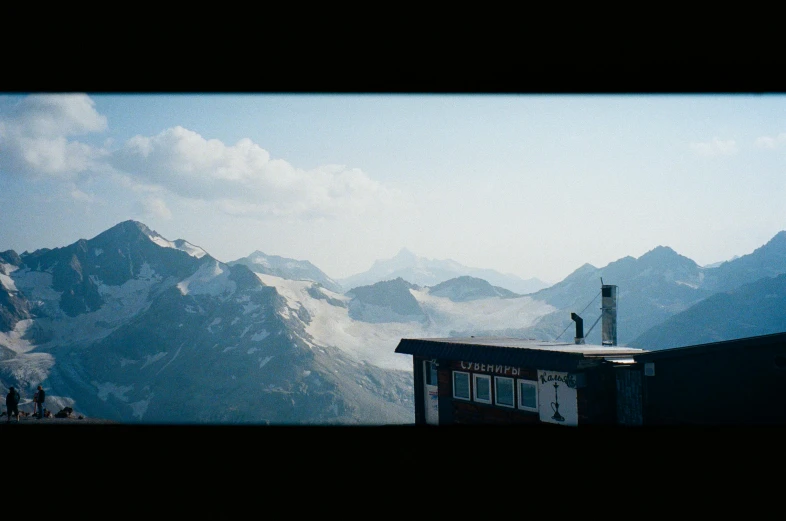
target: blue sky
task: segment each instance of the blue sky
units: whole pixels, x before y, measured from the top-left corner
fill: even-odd
[[[378,259],[393,257],[402,247],[431,259],[452,259],[465,265],[557,282],[588,261],[598,268],[627,255],[637,257],[662,244],[702,265],[749,253],[786,227],[786,95],[777,94],[599,95],[419,94],[0,94],[0,251],[61,247],[94,236],[126,219],[139,220],[169,240],[186,239],[225,263],[258,251],[311,262],[335,279],[365,271]]]

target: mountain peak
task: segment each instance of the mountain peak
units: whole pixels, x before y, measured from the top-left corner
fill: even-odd
[[[158,234],[139,221],[131,220],[127,220],[117,224],[101,233],[94,238],[103,238],[109,236],[133,236],[142,234],[150,238],[158,236]]]
[[[408,249],[404,247],[393,257],[396,259],[414,259],[418,256],[416,255]]]
[[[589,263],[584,263],[584,264],[575,270],[574,270],[573,274],[589,272],[590,271],[596,271],[598,268]]]
[[[658,246],[638,258],[638,261],[647,264],[653,263],[662,266],[668,263],[675,263],[699,266],[694,261],[678,253],[668,246]]]
[[[643,257],[649,255],[666,255],[677,254],[671,247],[659,245],[653,249],[641,256]]]

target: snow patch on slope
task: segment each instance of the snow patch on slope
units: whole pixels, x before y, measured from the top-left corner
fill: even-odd
[[[236,287],[236,283],[228,278],[230,273],[228,269],[224,269],[218,261],[203,264],[195,273],[177,284],[177,286],[182,295],[195,294],[208,294],[212,296],[217,296],[227,293],[231,296],[235,291]]]
[[[266,285],[276,287],[277,292],[286,299],[288,307],[296,311],[301,308],[302,296],[306,289],[313,284],[308,281],[294,281],[271,275],[254,272],[257,277]]]
[[[0,345],[8,348],[18,354],[27,352],[35,348],[35,344],[24,338],[24,337],[28,330],[33,324],[33,319],[27,319],[18,321],[13,330],[6,333],[1,331],[0,332]]]
[[[27,268],[17,270],[12,276],[17,288],[25,294],[30,302],[43,310],[43,317],[19,322],[13,331],[6,334],[0,333],[0,342],[16,352],[25,352],[37,346],[21,337],[34,325],[50,335],[49,341],[36,345],[41,346],[53,345],[84,344],[99,340],[107,335],[120,325],[149,305],[148,298],[152,285],[161,280],[146,263],[142,268],[139,278],[129,280],[120,286],[111,286],[96,281],[98,291],[105,303],[99,310],[69,318],[59,307],[61,292],[52,290],[52,275],[46,272],[34,271]]]
[[[153,363],[165,357],[168,354],[165,352],[159,352],[154,355],[149,355],[145,356],[145,361],[141,367],[140,366],[140,370]]]
[[[155,236],[149,235],[150,240],[159,246],[183,251],[194,257],[200,258],[207,254],[204,250],[185,241],[180,241],[179,245],[174,242],[167,240],[160,236],[156,235]]]
[[[698,284],[682,281],[675,280],[676,284],[683,285],[687,286],[693,289],[698,289],[699,287],[699,285]]]
[[[267,337],[268,337],[270,333],[264,330],[261,331],[256,333],[251,337],[252,342],[253,341],[261,341]]]
[[[256,254],[249,259],[251,263],[259,265],[268,268],[270,267],[270,264],[266,257],[262,255]]]
[[[0,263],[0,285],[4,288],[9,292],[13,292],[17,291],[16,285],[10,275],[14,271],[18,269],[18,267],[13,265],[4,263]]]
[[[97,397],[103,401],[107,401],[110,396],[114,396],[121,401],[127,402],[129,398],[125,395],[133,389],[133,385],[129,386],[118,386],[114,383],[108,382],[103,383],[92,381],[91,383],[97,388]]]
[[[48,353],[21,353],[14,357],[0,361],[0,365],[3,369],[3,372],[11,374],[15,380],[19,382],[21,388],[31,387],[39,384],[46,379],[51,368],[55,362],[54,357]]]
[[[150,403],[152,396],[151,396],[146,399],[135,402],[129,404],[132,410],[132,415],[141,421]]]
[[[26,295],[29,301],[34,302],[38,301],[55,303],[53,313],[59,311],[59,300],[62,292],[55,291],[52,287],[53,275],[49,272],[31,270],[28,268],[24,268],[16,271],[12,276],[14,280],[16,287]]]

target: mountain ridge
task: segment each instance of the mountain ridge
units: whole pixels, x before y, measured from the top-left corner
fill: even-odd
[[[268,255],[256,249],[248,256],[229,262],[228,265],[244,264],[254,272],[278,276],[295,280],[310,280],[318,283],[330,290],[338,293],[343,292],[342,286],[309,261],[296,260],[274,255]]]

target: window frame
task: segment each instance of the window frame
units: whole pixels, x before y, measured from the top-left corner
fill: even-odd
[[[538,384],[537,380],[517,379],[516,386],[516,392],[518,399],[518,409],[527,411],[538,412],[538,399],[539,397]],[[530,407],[524,404],[524,400],[522,398],[522,384],[531,385],[535,390],[535,407]]]
[[[472,395],[475,402],[487,404],[491,404],[493,399],[493,395],[491,381],[491,376],[486,374],[473,373],[473,388]],[[485,380],[487,384],[489,393],[488,400],[483,399],[478,397],[477,390],[478,392],[478,381]]]
[[[515,379],[510,377],[500,376],[494,376],[494,404],[502,407],[515,408],[516,404],[516,386]],[[499,382],[506,381],[510,382],[511,388],[511,393],[510,394],[512,403],[508,404],[499,402]]]
[[[452,387],[452,392],[453,398],[462,400],[471,401],[472,393],[471,377],[469,372],[459,371],[453,371],[452,380],[451,379]],[[467,396],[460,396],[456,394],[456,380],[457,376],[462,376],[466,378],[467,388]]]

